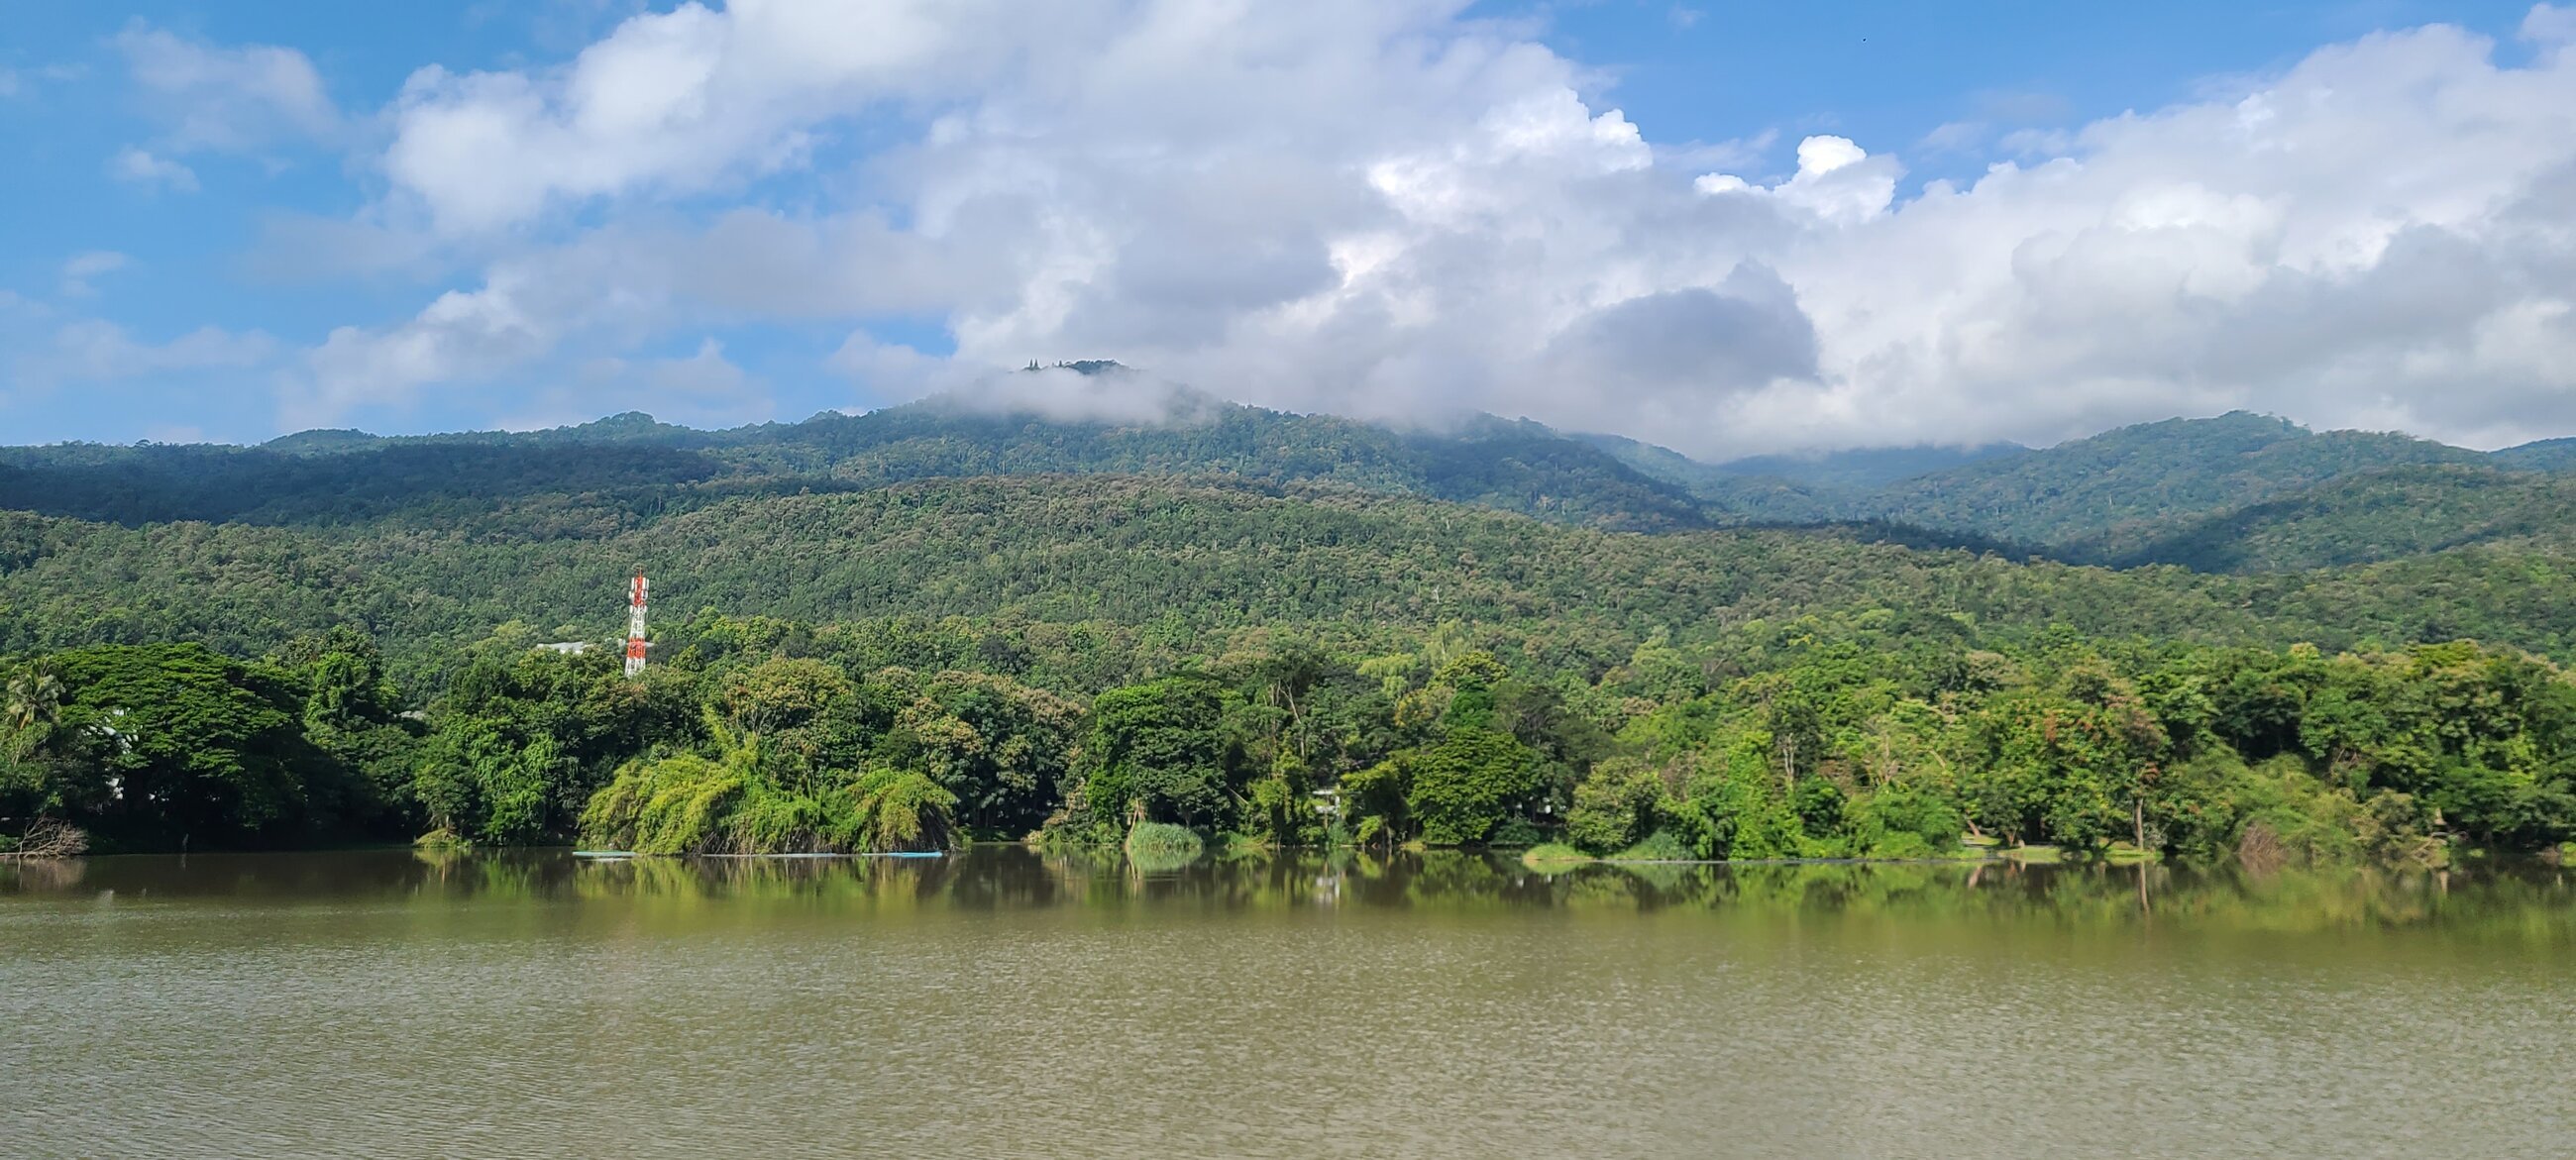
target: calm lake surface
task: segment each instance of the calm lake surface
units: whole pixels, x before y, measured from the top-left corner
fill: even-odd
[[[184,1155],[1569,1156],[2567,1155],[2576,1139],[2576,889],[2554,868],[2192,876],[2162,869],[1982,866],[1600,867],[1544,876],[1503,857],[1283,857],[1143,872],[1119,862],[988,846],[938,861],[581,863],[560,852],[429,859],[407,852],[91,860],[0,871],[0,1156]]]

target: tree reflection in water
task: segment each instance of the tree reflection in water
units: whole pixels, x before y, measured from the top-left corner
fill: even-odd
[[[569,903],[611,899],[686,907],[855,906],[870,910],[985,912],[1174,907],[1232,910],[1341,907],[1367,910],[1712,912],[1731,915],[2122,927],[2135,925],[2286,932],[2429,927],[2576,942],[2576,896],[2566,870],[2538,863],[2502,863],[2449,871],[2346,867],[2250,871],[2138,865],[1971,863],[1697,864],[1588,863],[1557,870],[1532,869],[1508,853],[1307,851],[1202,857],[1184,864],[1139,866],[1116,850],[984,845],[944,858],[585,860],[552,850],[443,853],[388,851],[0,862],[0,897],[95,895],[136,899],[414,898]]]

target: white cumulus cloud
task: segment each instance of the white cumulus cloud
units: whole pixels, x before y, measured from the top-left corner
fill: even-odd
[[[183,163],[160,157],[140,148],[129,146],[120,150],[109,162],[108,171],[111,176],[123,181],[150,187],[164,186],[182,192],[195,192],[200,186],[193,170]]]
[[[75,319],[56,326],[49,340],[32,343],[15,357],[13,371],[21,386],[49,388],[73,383],[110,383],[182,372],[251,369],[273,360],[281,350],[278,341],[261,332],[233,332],[209,325],[158,343],[135,338],[125,327],[101,319]]]
[[[116,251],[94,250],[77,254],[66,260],[61,269],[57,292],[58,296],[69,298],[89,297],[97,293],[92,280],[125,268],[132,263],[128,255]]]
[[[347,326],[312,353],[293,397],[312,416],[493,381],[731,321],[844,321],[855,334],[830,363],[885,395],[951,386],[1032,358],[1107,355],[1216,393],[1276,405],[1401,418],[1481,409],[1645,437],[1703,454],[1892,442],[2056,439],[2127,421],[2245,406],[2325,425],[2391,426],[2487,445],[2576,430],[2576,10],[2533,8],[2516,52],[2438,24],[2331,45],[2217,98],[2006,138],[2011,153],[1973,181],[1909,185],[1897,145],[1811,135],[1785,171],[1671,147],[1604,99],[1597,74],[1452,0],[1323,0],[1288,6],[1153,0],[740,0],[639,15],[558,65],[466,73],[425,66],[385,113],[387,199],[370,213],[489,254],[477,286],[445,292],[411,320]],[[865,328],[884,315],[939,318],[956,340],[953,358],[877,343]],[[778,173],[819,178],[787,208],[752,192]],[[1976,149],[1983,132],[1948,134],[1925,148]]]
[[[129,25],[114,39],[148,112],[163,123],[171,149],[258,149],[284,140],[329,138],[340,132],[341,118],[311,60],[295,49],[269,45],[222,46],[193,41],[138,21]]]

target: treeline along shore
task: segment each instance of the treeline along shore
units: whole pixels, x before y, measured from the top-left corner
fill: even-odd
[[[576,844],[654,854],[926,850],[982,838],[1154,846],[1551,846],[1555,854],[1693,859],[1944,858],[2029,846],[2064,856],[2290,863],[2378,859],[2441,865],[2475,854],[2549,853],[2576,838],[2576,680],[2543,656],[2465,641],[2341,650],[2088,637],[2061,626],[1987,633],[1967,617],[1879,609],[1746,622],[1686,645],[1654,633],[1616,664],[1563,660],[1543,630],[1319,631],[1236,627],[1193,653],[1149,631],[911,618],[823,625],[703,612],[667,627],[643,676],[624,677],[613,647],[561,650],[519,623],[460,649],[429,689],[397,688],[370,636],[350,628],[301,635],[255,658],[188,643],[89,646],[10,657],[0,732],[0,841],[17,854],[279,848],[421,841],[489,847]]]

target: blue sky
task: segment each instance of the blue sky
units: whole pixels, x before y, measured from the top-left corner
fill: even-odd
[[[573,422],[632,407],[707,425],[892,403],[1033,358],[1116,357],[1252,402],[1407,419],[1478,409],[1622,430],[1705,454],[1887,442],[2057,439],[2121,422],[2249,405],[2320,425],[2391,426],[2484,445],[2576,432],[2568,270],[2530,252],[2532,216],[2576,159],[2549,101],[2566,91],[2565,10],[2508,3],[2062,5],[1873,3],[1319,4],[1312,22],[1173,2],[845,4],[784,0],[705,10],[584,0],[385,5],[276,1],[21,6],[0,57],[0,144],[13,158],[0,237],[0,441],[259,439],[313,424],[405,431]],[[2437,326],[2401,294],[2427,281],[2453,287]]]

